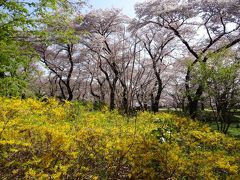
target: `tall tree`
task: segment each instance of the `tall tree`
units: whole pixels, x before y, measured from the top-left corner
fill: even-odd
[[[12,0],[10,1],[6,0],[0,2],[0,42],[1,46],[0,53],[0,73],[1,95],[5,95],[9,96],[20,95],[26,91],[27,84],[30,78],[33,74],[33,68],[32,64],[33,60],[39,59],[37,54],[32,47],[33,36],[36,36],[35,32],[40,28],[37,24],[39,18],[42,14],[52,12],[57,9],[62,8],[72,8],[79,3],[83,1],[75,1],[76,4],[73,7],[71,1],[67,0],[54,0],[24,1]]]
[[[169,44],[173,41],[174,38],[173,33],[169,32],[164,29],[160,30],[154,24],[150,25],[150,24],[139,30],[138,31],[137,35],[139,39],[142,43],[142,45],[151,61],[151,71],[152,69],[155,76],[155,82],[154,89],[151,95],[151,107],[153,112],[158,112],[160,99],[161,97],[162,92],[168,81],[169,80],[164,80],[164,73],[169,65],[172,63],[171,53],[173,52],[174,48],[174,46]]]
[[[75,82],[73,76],[78,74],[79,69],[77,66],[81,61],[78,50],[78,42],[80,38],[82,32],[76,32],[74,28],[74,17],[77,21],[81,21],[81,19],[78,15],[75,8],[68,4],[69,6],[58,9],[58,10],[45,13],[41,13],[41,17],[38,21],[39,29],[36,36],[35,43],[35,48],[41,57],[41,61],[45,64],[46,68],[57,77],[57,81],[61,92],[61,99],[66,99],[70,101],[74,98],[74,84]]]
[[[30,13],[27,8],[33,5],[30,3],[21,3],[18,1],[12,0],[14,1],[1,1],[0,6],[0,60],[0,95],[11,96],[21,95],[26,89],[27,84],[27,80],[31,71],[30,63],[34,59],[35,55],[30,48],[30,44],[27,42],[22,40],[21,37],[29,30],[27,26],[32,26],[32,20],[29,16]]]
[[[150,23],[157,24],[160,28],[164,28],[174,33],[181,43],[185,46],[186,50],[191,56],[192,61],[187,70],[185,81],[185,86],[188,103],[188,110],[190,115],[195,119],[199,100],[203,93],[204,89],[202,84],[191,84],[193,66],[200,61],[204,63],[207,62],[209,55],[232,47],[240,42],[239,30],[240,28],[240,11],[239,13],[240,2],[236,0],[230,1],[214,1],[210,0],[202,1],[191,1],[163,0],[159,1],[156,0],[152,1],[148,1],[137,4],[135,8],[137,16],[139,20],[135,20],[136,26],[143,26]],[[199,32],[203,33],[201,38]]]
[[[119,57],[119,48],[118,48],[121,35],[121,31],[124,31],[124,26],[125,18],[118,9],[112,9],[110,10],[99,10],[93,11],[88,14],[84,17],[83,24],[80,28],[86,29],[90,33],[85,38],[82,43],[97,55],[98,66],[99,68],[105,76],[107,82],[109,86],[110,91],[109,100],[109,105],[111,110],[115,109],[116,104],[115,103],[117,82],[118,82],[122,72],[121,67],[118,65],[121,64]]]
[[[194,71],[195,81],[201,81],[201,85],[202,84],[207,87],[205,93],[205,97],[206,95],[210,103],[210,107],[212,108],[215,121],[219,130],[224,133],[227,133],[228,129],[230,125],[233,121],[233,115],[240,105],[240,63],[238,59],[236,58],[235,53],[224,50],[224,51],[220,52],[209,57],[208,63],[198,63],[195,67]]]

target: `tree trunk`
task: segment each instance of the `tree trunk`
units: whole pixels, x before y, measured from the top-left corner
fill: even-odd
[[[68,96],[67,100],[70,101],[73,99],[73,93],[71,88],[69,84],[68,83],[67,89],[68,93]]]
[[[61,94],[61,99],[66,99],[66,97],[64,91],[64,90],[61,83],[62,83],[62,80],[60,78],[58,83],[60,88]]]
[[[118,80],[118,76],[115,76],[113,80],[112,85],[109,80],[110,94],[110,110],[114,110],[115,108],[115,96],[116,88],[116,84]]]
[[[127,91],[127,87],[125,83],[126,82],[123,82],[120,78],[120,82],[123,88],[122,101],[122,105],[121,106],[123,107],[121,107],[123,110],[126,115],[128,112],[128,100],[127,95],[128,95]]]
[[[162,91],[163,87],[162,89],[162,85],[161,81],[159,82],[158,83],[158,89],[156,97],[154,99],[152,107],[152,111],[154,112],[158,112],[159,110],[159,104]]]
[[[185,81],[185,86],[187,95],[188,103],[188,111],[191,118],[194,119],[197,117],[198,105],[199,100],[203,93],[203,89],[202,85],[199,85],[194,95],[191,95],[191,90],[189,86],[190,80],[190,69],[188,69],[188,70]]]
[[[111,87],[110,92],[110,111],[114,110],[115,108],[115,89],[114,91]]]
[[[159,111],[159,102],[158,101],[154,101],[152,104],[152,110],[154,113]]]
[[[70,68],[68,72],[67,80],[66,81],[66,85],[68,93],[68,99],[66,100],[71,101],[73,98],[73,94],[70,83],[73,71],[74,64],[73,61],[72,54],[73,44],[68,44],[67,47],[69,60],[70,64]]]
[[[188,107],[189,113],[191,118],[194,119],[195,119],[197,115],[198,105],[198,99],[197,99],[193,101],[191,101],[189,102]]]
[[[123,109],[125,114],[129,113],[128,112],[128,100],[126,96],[127,95],[123,95],[122,102],[122,109]]]

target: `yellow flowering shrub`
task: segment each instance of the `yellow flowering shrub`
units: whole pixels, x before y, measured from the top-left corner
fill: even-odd
[[[102,111],[94,111],[91,106],[83,106],[76,102],[70,103],[71,102],[60,103],[53,99],[43,102],[33,99],[19,100],[21,99],[9,99],[0,97],[0,177],[4,179],[179,179],[183,178],[198,179],[240,179],[240,145],[239,140],[234,139],[217,132],[213,131],[207,126],[198,122],[171,114],[165,113],[155,113],[143,112],[133,117],[126,117],[121,115],[116,111],[109,112],[105,107]]]

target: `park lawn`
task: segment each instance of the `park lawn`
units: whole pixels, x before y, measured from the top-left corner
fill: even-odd
[[[229,135],[233,137],[240,138],[240,127],[238,127],[239,123],[231,123],[231,124],[228,130],[227,135]],[[214,130],[217,130],[217,126],[216,123],[210,123],[210,127]]]

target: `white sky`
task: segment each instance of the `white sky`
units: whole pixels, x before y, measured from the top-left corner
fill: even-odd
[[[134,17],[134,5],[136,2],[140,2],[144,0],[88,0],[89,4],[93,6],[91,7],[95,9],[101,8],[103,9],[108,8],[110,8],[114,7],[115,8],[119,8],[123,10],[123,14],[127,15],[131,17]]]

